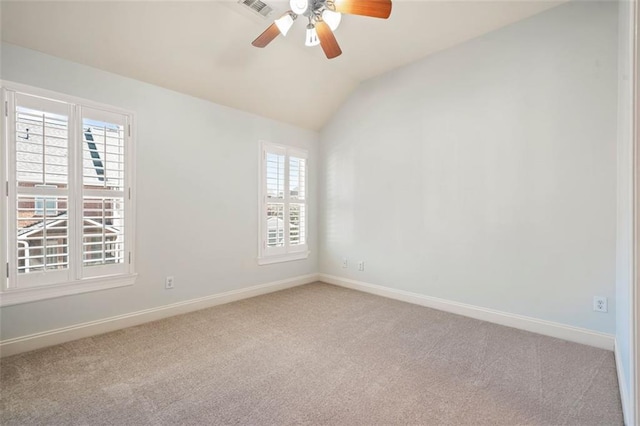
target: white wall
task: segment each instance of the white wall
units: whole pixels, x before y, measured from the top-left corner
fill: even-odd
[[[137,113],[137,260],[138,282],[133,286],[1,308],[1,339],[7,339],[250,286],[317,272],[316,227],[316,146],[318,134],[126,78],[7,44],[2,44],[0,77],[7,80],[31,85],[129,109]],[[264,266],[257,266],[258,139],[297,145],[310,150],[309,201],[310,259]],[[167,291],[163,288],[166,275],[175,275],[175,289]]]
[[[619,6],[619,54],[618,139],[617,178],[618,200],[617,223],[616,288],[617,309],[615,329],[619,377],[625,412],[625,419],[628,424],[632,424],[632,375],[631,360],[632,352],[631,341],[633,329],[632,300],[632,274],[634,250],[632,237],[633,231],[633,174],[632,170],[633,160],[633,123],[632,119],[633,103],[631,78],[633,71],[633,45],[632,41],[633,33],[634,7],[631,1],[620,1]]]
[[[320,272],[337,276],[613,334],[615,326],[617,28],[616,3],[572,2],[427,58],[363,84],[340,109],[321,133],[320,214]],[[592,312],[594,294],[609,297],[609,314]],[[359,259],[366,262],[365,272],[355,270]],[[348,269],[341,268],[342,256],[350,261]]]

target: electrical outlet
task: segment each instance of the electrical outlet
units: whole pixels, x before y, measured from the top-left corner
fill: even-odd
[[[365,268],[364,261],[359,261],[358,264],[358,270],[360,271],[364,271],[364,266]]]
[[[174,287],[174,277],[172,276],[167,276],[165,280],[165,289],[173,289]]]
[[[594,296],[593,301],[593,310],[597,312],[604,312],[604,313],[608,312],[607,302],[607,298],[605,297],[598,296]]]
[[[348,268],[348,260],[347,258],[343,258],[342,261],[342,268]]]

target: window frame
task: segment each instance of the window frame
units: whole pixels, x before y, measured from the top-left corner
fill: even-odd
[[[309,168],[309,158],[308,151],[298,147],[270,142],[262,140],[259,143],[259,173],[258,178],[259,182],[258,201],[258,266],[305,259],[309,257],[309,210],[308,206]],[[284,196],[281,201],[284,205],[284,214],[285,219],[284,238],[285,242],[284,247],[272,248],[267,247],[268,233],[266,210],[269,203],[267,196],[267,181],[266,176],[267,170],[266,161],[268,152],[274,153],[285,156],[284,185]],[[291,202],[289,183],[290,156],[298,158],[303,158],[305,162],[304,199]],[[301,204],[305,205],[304,226],[305,244],[290,245],[290,232],[288,224],[290,217],[290,204]]]
[[[135,185],[136,181],[135,158],[135,113],[124,109],[40,88],[0,79],[0,94],[2,98],[0,110],[5,129],[0,136],[0,150],[5,161],[0,166],[0,177],[3,183],[0,192],[0,235],[7,236],[0,238],[0,285],[0,306],[6,306],[106,289],[134,285],[137,276],[135,266]],[[46,101],[60,102],[68,105],[69,112],[68,123],[68,188],[67,209],[69,257],[69,266],[67,276],[52,283],[25,280],[26,284],[18,286],[17,258],[18,248],[16,220],[16,211],[8,211],[13,207],[17,208],[16,162],[15,149],[10,146],[15,134],[15,94],[42,98]],[[78,177],[78,169],[82,169],[83,130],[82,126],[83,108],[100,111],[125,117],[125,218],[125,254],[128,258],[117,273],[106,269],[104,275],[83,274],[82,249],[82,206],[85,193],[82,177]]]

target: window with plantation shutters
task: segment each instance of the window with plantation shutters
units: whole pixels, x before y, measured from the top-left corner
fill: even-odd
[[[133,275],[131,235],[133,231],[131,189],[132,177],[132,140],[130,135],[131,113],[20,85],[3,86],[3,112],[5,128],[0,148],[7,161],[4,176],[6,183],[6,198],[0,205],[7,220],[0,225],[6,262],[6,276],[0,292],[0,306],[92,290],[132,284]]]
[[[263,264],[307,258],[308,254],[307,233],[307,184],[307,155],[305,151],[291,147],[261,142],[261,164],[260,205],[259,218],[260,228],[259,251],[259,263]]]

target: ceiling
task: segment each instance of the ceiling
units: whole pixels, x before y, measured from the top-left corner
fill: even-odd
[[[249,45],[276,17],[289,8],[286,2],[265,0],[276,11],[266,20],[245,9],[235,1],[14,1],[1,1],[2,40],[14,44],[202,98],[220,104],[318,131],[360,82],[417,60],[426,56],[559,5],[562,1],[394,1],[391,17],[387,20],[345,15],[335,36],[344,52],[340,57],[327,61],[319,46],[309,48],[304,46],[305,23],[297,20],[286,38],[280,36],[263,50]]]

